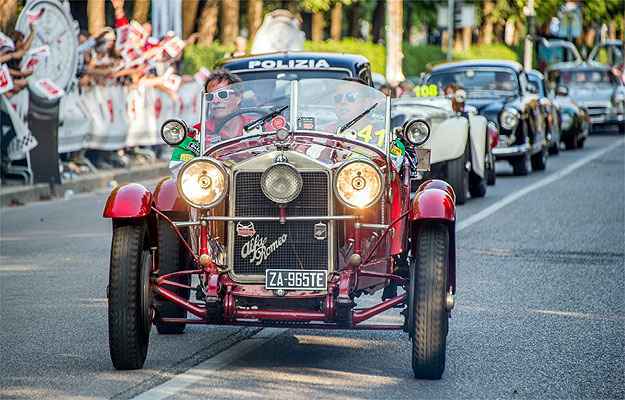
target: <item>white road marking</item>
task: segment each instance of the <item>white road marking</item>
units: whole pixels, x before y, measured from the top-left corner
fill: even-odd
[[[205,381],[214,377],[214,372],[223,368],[240,358],[258,348],[264,345],[276,337],[286,332],[288,328],[264,328],[255,335],[236,344],[224,351],[209,359],[163,383],[133,398],[133,400],[161,400],[180,392],[188,387],[201,381]]]
[[[133,398],[133,400],[161,400],[174,395],[194,384],[214,377],[214,372],[223,368],[289,330],[287,328],[264,328],[255,335],[234,345],[226,350],[165,382]],[[484,219],[529,193],[556,181],[566,176],[590,162],[623,144],[625,140],[619,140],[604,148],[596,151],[566,167],[526,187],[507,196],[483,210],[461,222],[457,226],[457,232],[461,231]]]
[[[592,161],[598,158],[612,150],[622,145],[625,141],[623,140],[619,140],[601,149],[597,150],[585,157],[554,173],[530,185],[510,194],[497,202],[475,214],[458,223],[456,227],[456,232],[459,232],[485,219],[504,207],[516,201],[520,198],[534,191],[552,183],[568,175]]]

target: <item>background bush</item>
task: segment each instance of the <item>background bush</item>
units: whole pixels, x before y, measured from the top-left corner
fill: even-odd
[[[307,51],[340,53],[359,54],[364,56],[370,61],[373,72],[384,73],[385,67],[385,54],[386,50],[383,45],[356,39],[348,38],[339,41],[334,41],[330,40],[321,42],[306,41],[303,48]]]
[[[197,45],[190,45],[185,48],[183,56],[183,60],[182,73],[191,75],[197,72],[202,66],[212,71],[217,61],[222,59],[227,55],[231,54],[234,49],[234,46],[223,46],[218,43],[209,46]]]

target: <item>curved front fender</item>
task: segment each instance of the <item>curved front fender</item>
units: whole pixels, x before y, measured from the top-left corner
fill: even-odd
[[[412,210],[410,216],[412,221],[425,220],[444,220],[452,222],[455,221],[455,206],[453,197],[446,191],[438,188],[428,188],[416,193],[412,203]]]
[[[184,200],[178,195],[178,191],[176,181],[170,177],[165,177],[156,186],[153,197],[155,206],[158,210],[165,212],[184,212],[188,211],[188,207]]]
[[[131,218],[144,217],[150,213],[152,201],[152,195],[150,191],[142,185],[135,183],[119,186],[112,191],[107,200],[103,214],[104,218]]]

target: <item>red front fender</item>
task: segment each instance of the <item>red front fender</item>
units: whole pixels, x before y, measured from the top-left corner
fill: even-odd
[[[170,177],[165,177],[156,186],[153,197],[155,206],[158,210],[165,212],[187,212],[189,207],[185,202],[178,194],[176,181]]]
[[[450,222],[455,221],[455,203],[453,198],[448,191],[437,188],[426,188],[417,192],[412,202],[412,210],[410,216],[412,221],[431,219],[445,220]]]
[[[151,210],[152,199],[152,195],[150,191],[142,185],[135,183],[119,186],[112,191],[107,200],[103,214],[104,218],[134,218],[143,217],[149,214]]]

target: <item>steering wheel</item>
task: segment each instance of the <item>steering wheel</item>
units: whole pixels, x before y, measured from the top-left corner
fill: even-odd
[[[256,114],[263,118],[265,116],[270,113],[261,110],[255,109],[257,110],[239,110],[232,113],[228,115],[216,126],[215,133],[219,133],[226,124],[236,117],[237,117],[244,114]]]

